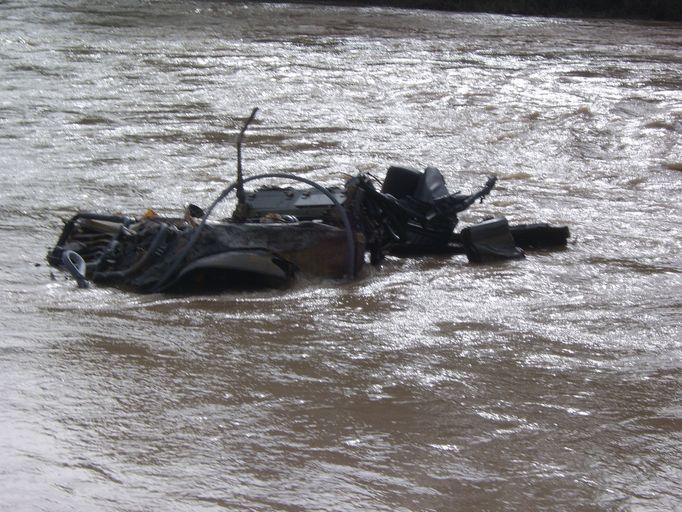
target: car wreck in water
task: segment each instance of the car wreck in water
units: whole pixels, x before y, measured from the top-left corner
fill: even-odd
[[[471,262],[524,258],[524,248],[565,247],[569,234],[568,227],[537,224],[510,226],[505,218],[490,219],[457,231],[458,214],[489,195],[497,180],[491,176],[480,190],[472,194],[450,193],[441,172],[432,166],[420,171],[404,167],[390,166],[383,181],[363,172],[349,178],[342,187],[323,187],[305,178],[285,173],[265,174],[244,178],[241,163],[241,145],[245,131],[257,113],[255,108],[237,137],[237,180],[225,189],[206,210],[190,204],[180,218],[160,217],[150,211],[140,218],[80,212],[67,221],[56,245],[48,253],[48,263],[71,273],[82,288],[92,283],[116,286],[139,292],[199,293],[243,288],[288,286],[300,275],[329,279],[357,279],[366,264],[379,265],[387,253],[407,255],[437,253],[465,254]],[[233,192],[237,193],[237,204],[231,218],[215,221],[209,220],[217,205]],[[302,184],[301,188],[264,187],[254,191],[246,191],[245,184],[264,179],[290,180]]]

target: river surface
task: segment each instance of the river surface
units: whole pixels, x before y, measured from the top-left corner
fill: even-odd
[[[670,24],[288,5],[166,1],[0,1],[0,390],[0,509],[15,511],[201,511],[206,510],[295,511],[608,510],[682,510],[682,24]],[[463,256],[390,259],[352,283],[302,281],[287,291],[253,291],[194,297],[132,294],[109,288],[82,290],[44,260],[66,219],[80,209],[141,214],[148,208],[176,216],[187,202],[207,206],[236,175],[235,135],[254,106],[261,109],[243,147],[245,174],[290,171],[332,186],[360,170],[383,176],[388,165],[439,166],[453,190],[473,191],[494,173],[500,180],[490,199],[463,214],[465,224],[504,214],[513,222],[545,221],[569,226],[573,237],[564,251],[529,253],[525,260],[486,265],[470,265]]]

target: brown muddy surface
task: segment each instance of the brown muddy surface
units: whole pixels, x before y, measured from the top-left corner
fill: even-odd
[[[0,2],[0,204],[2,239],[0,273],[0,501],[7,510],[194,510],[370,510],[393,511],[506,510],[674,510],[682,507],[682,205],[682,25],[542,18],[221,2],[9,2]],[[79,209],[140,214],[148,208],[176,215],[188,201],[207,206],[235,176],[235,135],[254,106],[262,110],[246,138],[245,173],[290,171],[332,186],[360,169],[382,176],[388,164],[440,167],[453,190],[472,191],[494,172],[501,180],[489,200],[464,214],[465,223],[503,213],[513,222],[545,221],[570,226],[573,237],[567,249],[494,265],[470,265],[461,256],[390,260],[353,283],[300,282],[293,289],[191,297],[136,295],[105,287],[82,290],[44,262],[65,218]]]

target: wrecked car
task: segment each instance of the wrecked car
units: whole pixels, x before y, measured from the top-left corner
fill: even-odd
[[[570,235],[567,227],[538,224],[510,226],[505,218],[490,219],[457,231],[458,214],[490,194],[496,183],[496,177],[490,177],[481,189],[471,194],[450,193],[440,170],[432,166],[420,171],[406,167],[390,166],[383,181],[363,172],[348,179],[342,187],[323,187],[309,179],[286,173],[273,173],[244,178],[241,163],[241,142],[246,129],[257,113],[255,108],[237,138],[237,180],[226,188],[206,210],[190,204],[178,218],[159,216],[150,211],[139,217],[80,212],[67,221],[55,246],[49,250],[47,258],[51,265],[68,271],[83,288],[93,283],[116,286],[143,293],[156,292],[188,293],[259,287],[281,287],[289,285],[300,275],[329,279],[357,279],[366,264],[379,265],[387,254],[405,255],[439,253],[465,254],[471,262],[523,258],[525,247],[549,248],[565,246]],[[211,220],[215,207],[233,192],[237,193],[237,204],[230,218]],[[267,179],[296,181],[301,187],[268,186],[247,192],[245,184]]]

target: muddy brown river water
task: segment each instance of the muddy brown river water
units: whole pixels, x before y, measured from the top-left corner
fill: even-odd
[[[418,11],[187,1],[0,1],[0,390],[0,509],[16,511],[281,510],[285,511],[618,510],[682,510],[682,24],[439,13]],[[291,171],[330,186],[361,170],[382,176],[389,164],[440,167],[453,190],[474,190],[492,173],[501,179],[491,197],[462,216],[467,223],[503,213],[513,222],[546,221],[569,226],[573,236],[566,251],[531,253],[526,260],[474,266],[461,257],[392,258],[352,283],[300,282],[292,289],[190,297],[132,294],[108,288],[81,289],[44,263],[64,219],[80,208],[108,212],[177,214],[188,201],[207,206],[235,176],[235,137],[243,120],[256,105],[261,113],[245,139],[245,173]]]

